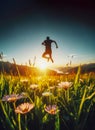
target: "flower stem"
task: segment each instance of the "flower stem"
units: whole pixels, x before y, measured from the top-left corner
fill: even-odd
[[[20,112],[18,115],[18,124],[19,130],[21,130],[21,126],[20,117]]]

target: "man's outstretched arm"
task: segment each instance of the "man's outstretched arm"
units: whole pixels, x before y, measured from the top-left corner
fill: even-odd
[[[52,41],[55,43],[56,47],[57,49],[58,47],[58,46],[56,42],[57,41]]]
[[[45,45],[45,42],[42,42],[42,45]]]

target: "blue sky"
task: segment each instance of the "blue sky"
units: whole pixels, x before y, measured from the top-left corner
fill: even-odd
[[[7,60],[13,63],[12,58],[16,58],[15,59],[18,64],[24,64],[28,63],[29,59],[30,59],[32,63],[34,58],[36,55],[36,64],[37,64],[41,61],[45,61],[46,63],[46,60],[41,57],[43,52],[44,52],[44,48],[45,47],[40,44],[45,40],[46,36],[50,36],[50,38],[56,41],[58,45],[59,48],[57,50],[54,44],[52,44],[52,49],[53,53],[54,63],[47,63],[51,66],[64,66],[71,61],[72,61],[72,65],[88,63],[95,62],[95,15],[93,5],[85,6],[81,2],[82,6],[80,7],[77,2],[76,5],[72,4],[73,3],[63,5],[56,0],[55,5],[51,3],[51,5],[48,4],[48,0],[47,0],[46,4],[45,2],[41,0],[41,2],[24,2],[22,6],[20,2],[14,2],[14,3],[10,0],[12,2],[6,3],[2,2],[1,5],[2,6],[0,16],[1,19],[0,24],[0,49],[4,54],[5,55],[4,60]],[[70,56],[74,55],[74,57],[73,58]]]

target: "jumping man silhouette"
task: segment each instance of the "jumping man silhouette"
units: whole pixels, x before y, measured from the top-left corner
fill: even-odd
[[[53,64],[53,62],[54,62],[52,57],[52,53],[51,44],[54,43],[55,43],[57,49],[58,47],[58,46],[56,42],[56,41],[49,39],[51,38],[47,36],[46,38],[47,39],[43,41],[42,44],[43,45],[45,46],[45,51],[42,55],[42,57],[47,59],[47,61],[51,60]]]

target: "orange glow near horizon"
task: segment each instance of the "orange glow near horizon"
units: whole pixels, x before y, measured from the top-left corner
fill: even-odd
[[[37,67],[41,70],[46,70],[48,67],[48,62],[43,60],[40,60],[37,65]]]

